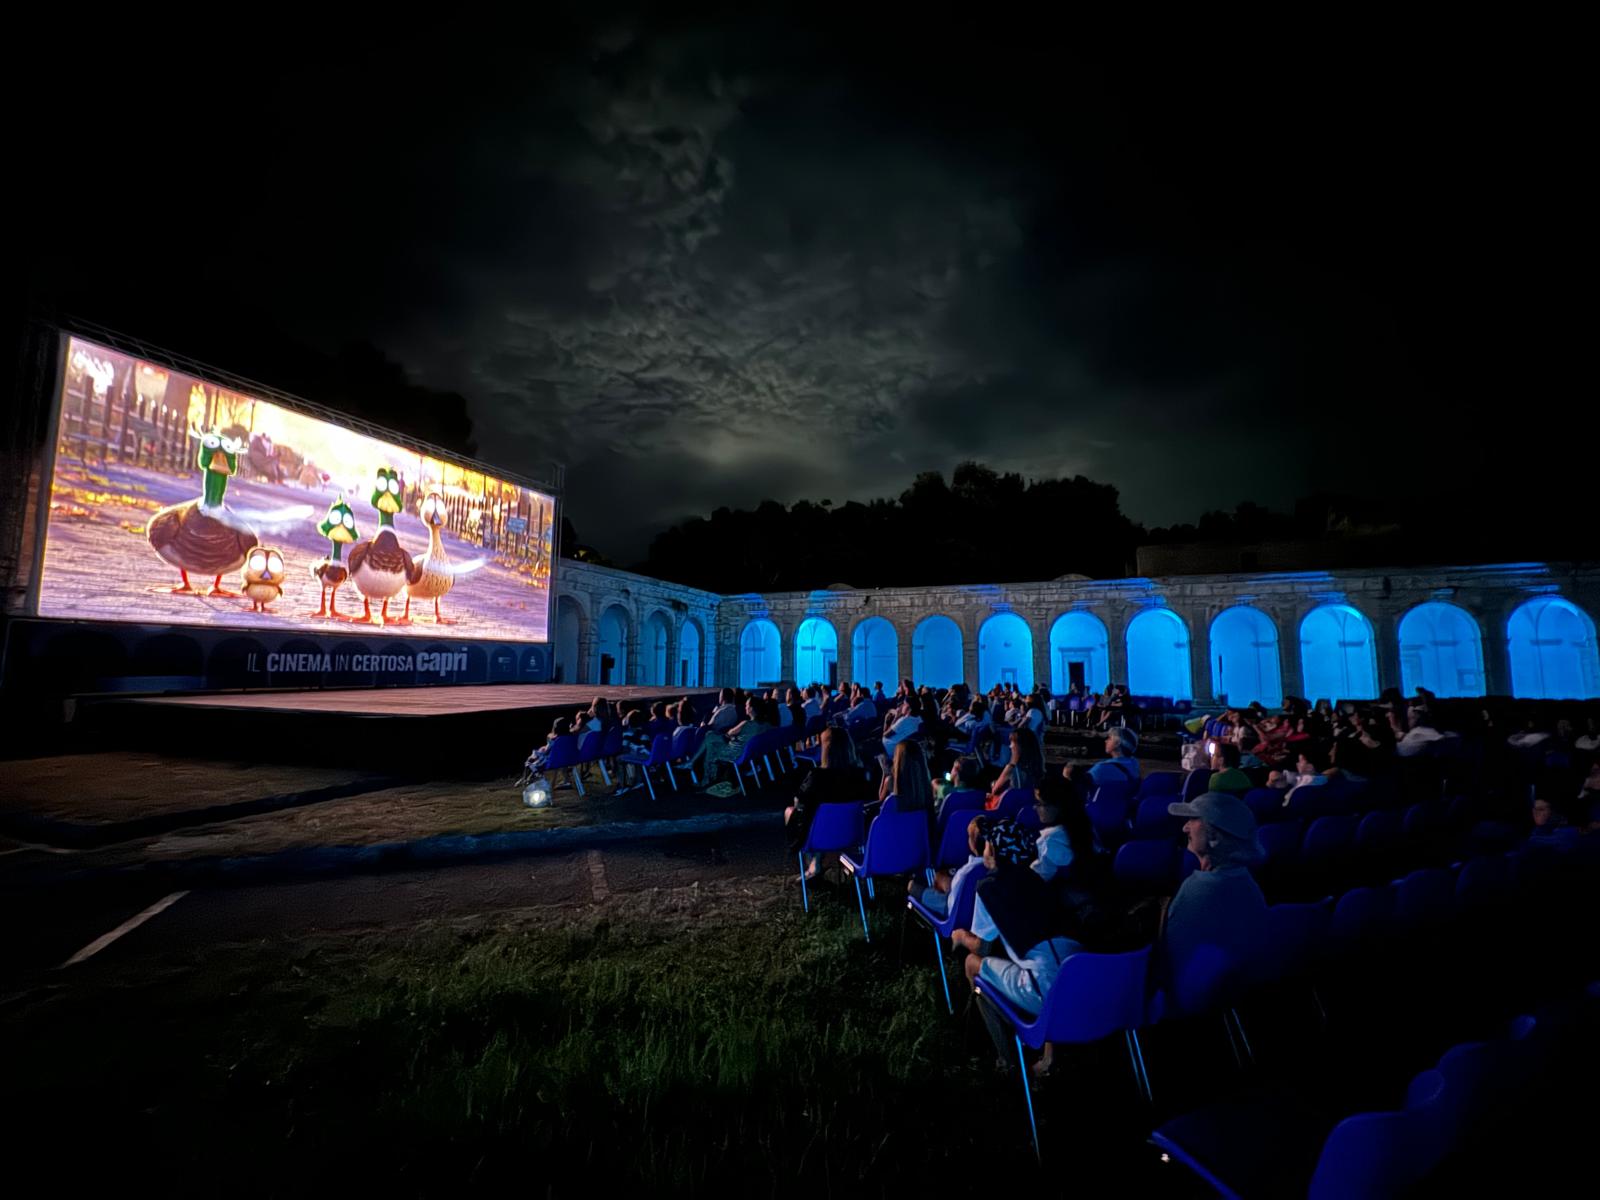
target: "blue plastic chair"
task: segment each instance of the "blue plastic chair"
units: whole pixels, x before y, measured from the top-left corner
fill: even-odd
[[[983,811],[988,795],[977,789],[965,788],[951,792],[944,798],[939,811],[939,832],[942,837],[944,828],[957,819],[963,827],[971,820],[971,815]],[[965,817],[957,817],[958,813],[967,813]]]
[[[1438,1164],[1446,1145],[1439,1136],[1440,1121],[1433,1110],[1447,1103],[1448,1085],[1444,1076],[1434,1069],[1417,1075],[1408,1089],[1406,1107],[1403,1111],[1362,1113],[1342,1120],[1329,1134],[1309,1184],[1307,1200],[1347,1200],[1351,1197],[1379,1198],[1404,1196]]]
[[[1156,771],[1143,778],[1137,794],[1137,799],[1141,801],[1153,797],[1166,797],[1170,800],[1176,800],[1182,791],[1184,776],[1182,772],[1172,771]]]
[[[1030,804],[1022,807],[1013,815],[1013,819],[1024,828],[1036,833],[1042,830],[1042,822],[1034,805]]]
[[[1285,792],[1275,788],[1254,788],[1245,794],[1244,801],[1256,818],[1258,825],[1265,825],[1283,820],[1287,816],[1284,806]]]
[[[805,858],[806,854],[839,853],[860,849],[866,840],[864,806],[861,802],[836,802],[819,805],[815,814],[805,843],[798,853],[804,911],[809,912],[809,899],[807,881],[805,875]]]
[[[602,757],[605,744],[605,732],[600,730],[593,730],[580,735],[576,765],[582,765],[593,763],[599,766],[604,781],[609,788],[610,778]]]
[[[840,854],[841,865],[854,879],[864,936],[870,941],[861,882],[863,878],[868,879],[869,889],[874,878],[927,871],[931,855],[928,843],[928,823],[925,813],[918,811],[901,813],[886,802],[868,831],[865,849],[859,860],[847,854]]]
[[[653,767],[666,769],[670,773],[670,738],[665,734],[660,734],[653,738],[650,751],[646,753],[635,752],[621,755],[619,761],[638,767],[640,771],[652,800],[657,799],[649,769]]]
[[[1132,835],[1135,840],[1173,840],[1181,833],[1185,819],[1171,814],[1167,807],[1177,799],[1174,794],[1153,796],[1140,800],[1133,820]]]
[[[1136,1030],[1143,1024],[1146,985],[1151,949],[1147,947],[1123,954],[1076,953],[1066,959],[1044,999],[1042,1011],[1032,1018],[1020,1012],[979,976],[976,990],[1013,1029],[1035,1154],[1042,1159],[1024,1045],[1038,1049],[1046,1042],[1086,1044],[1119,1032],[1124,1035],[1136,1084],[1147,1103],[1152,1097]]]
[[[933,864],[935,868],[947,868],[960,865],[966,861],[970,853],[967,830],[973,816],[977,815],[977,811],[963,811],[964,820],[951,820],[947,823],[941,836]]]
[[[1263,866],[1272,870],[1281,870],[1298,858],[1305,829],[1300,822],[1291,820],[1260,827],[1257,836],[1263,851]]]
[[[1119,884],[1140,895],[1172,895],[1180,883],[1180,848],[1171,840],[1134,840],[1126,843],[1117,850],[1113,860],[1113,876]]]
[[[1453,872],[1442,868],[1425,868],[1410,873],[1393,885],[1396,893],[1395,918],[1400,927],[1410,932],[1419,932],[1438,927],[1449,921],[1453,913],[1456,882]]]
[[[1001,797],[994,813],[997,817],[1014,819],[1020,811],[1034,804],[1035,798],[1032,789],[1018,788],[1009,788]]]
[[[705,737],[705,730],[699,726],[687,726],[676,729],[672,735],[667,766],[668,775],[675,789],[677,785],[675,766],[686,771],[692,784],[698,782],[693,769],[686,766],[687,761],[696,755]]]
[[[908,897],[908,910],[930,927],[933,933],[935,952],[948,1012],[952,1015],[954,1011],[944,954],[943,939],[949,938],[954,930],[970,928],[974,911],[978,883],[987,876],[987,869],[980,865],[959,881],[947,897],[947,914],[942,917],[926,906],[915,896]]]
[[[1396,890],[1391,886],[1377,887],[1358,887],[1345,892],[1336,903],[1329,929],[1330,940],[1345,950],[1357,947],[1382,932],[1395,916]]]
[[[546,772],[567,771],[570,782],[580,796],[585,796],[585,792],[581,778],[576,768],[584,761],[579,752],[580,740],[576,735],[566,734],[558,737],[549,744],[544,766]]]
[[[1199,768],[1190,772],[1185,779],[1182,790],[1182,801],[1187,802],[1191,801],[1207,790],[1213,771],[1209,768]]]
[[[1497,911],[1510,899],[1512,887],[1511,865],[1505,855],[1489,854],[1467,860],[1462,866],[1456,880],[1455,905],[1458,913],[1471,914]]]
[[[1306,868],[1316,870],[1328,870],[1342,865],[1352,849],[1360,820],[1353,815],[1318,817],[1307,827],[1301,845],[1301,863]]]
[[[759,788],[761,784],[761,765],[774,747],[774,735],[782,732],[778,730],[768,730],[756,734],[745,741],[732,764],[742,794],[748,795],[744,777],[748,771],[754,785]],[[771,766],[769,761],[766,768],[771,777]]]
[[[1404,836],[1404,818],[1401,813],[1391,810],[1375,810],[1360,818],[1355,837],[1355,849],[1358,854],[1371,858],[1380,859],[1394,854],[1402,847]]]

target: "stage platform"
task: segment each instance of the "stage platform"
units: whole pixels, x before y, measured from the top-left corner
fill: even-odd
[[[529,751],[544,742],[555,719],[585,709],[597,695],[646,708],[652,701],[692,698],[704,714],[716,690],[580,684],[477,685],[82,697],[77,701],[77,739],[82,749],[141,749],[200,758],[273,760],[306,764],[359,764],[371,771],[486,779],[517,772]]]

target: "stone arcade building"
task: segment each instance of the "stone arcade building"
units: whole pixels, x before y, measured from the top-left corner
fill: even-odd
[[[695,687],[820,679],[882,680],[890,690],[900,677],[942,687],[962,678],[984,689],[1005,680],[1062,692],[1076,679],[1097,690],[1110,681],[1127,683],[1136,694],[1275,705],[1286,695],[1364,698],[1395,685],[1408,692],[1420,683],[1442,696],[1490,694],[1551,698],[1600,697],[1600,665],[1593,614],[1600,611],[1600,566],[1532,563],[1408,569],[1347,570],[1095,580],[1074,576],[1046,582],[860,590],[837,584],[827,590],[722,596],[621,571],[565,560],[558,571],[554,639],[557,678],[567,682]]]

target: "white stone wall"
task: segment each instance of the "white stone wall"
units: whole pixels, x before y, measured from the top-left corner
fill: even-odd
[[[1364,613],[1373,626],[1380,687],[1400,686],[1398,623],[1415,605],[1440,598],[1463,608],[1477,620],[1482,634],[1487,693],[1507,695],[1512,691],[1505,624],[1513,609],[1537,594],[1561,595],[1595,618],[1600,612],[1600,565],[1512,564],[1491,566],[1217,575],[857,590],[831,590],[722,596],[633,574],[562,559],[557,568],[558,603],[576,604],[580,615],[581,683],[597,679],[596,621],[603,609],[617,604],[626,615],[629,631],[628,682],[641,679],[638,632],[652,611],[664,611],[672,622],[671,663],[685,622],[694,619],[704,633],[701,679],[705,685],[738,683],[739,635],[749,620],[762,616],[775,622],[782,638],[782,677],[793,677],[795,634],[802,620],[815,616],[829,619],[838,634],[841,678],[850,678],[852,635],[857,624],[873,615],[891,621],[900,642],[897,678],[911,675],[912,634],[919,621],[935,613],[950,617],[961,627],[967,679],[977,681],[979,629],[996,612],[1013,611],[1028,622],[1032,635],[1035,679],[1049,683],[1049,629],[1061,614],[1077,608],[1092,613],[1107,626],[1111,680],[1127,680],[1126,627],[1145,607],[1166,606],[1183,619],[1189,629],[1193,694],[1199,702],[1212,699],[1208,628],[1219,612],[1235,604],[1251,604],[1275,622],[1285,694],[1301,694],[1300,622],[1311,610],[1328,603],[1347,603]]]

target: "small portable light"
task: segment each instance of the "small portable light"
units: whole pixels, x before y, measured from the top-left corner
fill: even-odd
[[[531,808],[547,807],[551,802],[551,788],[546,779],[541,775],[537,775],[527,785],[524,789],[522,795],[524,805]]]

